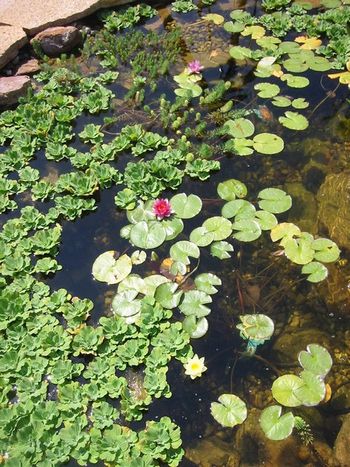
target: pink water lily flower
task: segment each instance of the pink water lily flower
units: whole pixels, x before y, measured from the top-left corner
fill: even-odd
[[[192,62],[188,63],[188,70],[193,74],[199,74],[204,67],[205,66],[202,66],[199,60],[193,60]]]
[[[170,217],[173,212],[172,208],[168,199],[156,199],[153,205],[152,210],[153,212],[156,216],[158,220],[161,220],[167,217]]]

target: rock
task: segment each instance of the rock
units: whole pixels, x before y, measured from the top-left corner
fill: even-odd
[[[12,25],[22,27],[29,35],[33,35],[49,27],[59,25],[66,25],[78,19],[89,15],[102,8],[126,4],[131,2],[127,0],[73,0],[40,0],[8,0],[0,2],[0,14],[1,22]]]
[[[30,59],[24,63],[21,64],[17,70],[16,75],[29,75],[34,73],[40,70],[40,66],[38,60],[33,58],[34,59]]]
[[[196,465],[200,467],[224,466],[231,467],[239,467],[240,463],[239,462],[240,455],[234,448],[231,443],[228,443],[220,439],[214,435],[203,440],[197,443],[195,447],[186,449],[185,457]]]
[[[349,208],[350,190],[350,171],[346,171],[336,174],[328,174],[318,192],[317,197],[319,204],[319,222],[327,228],[329,237],[338,244],[338,246],[350,249],[350,212]]]
[[[69,52],[78,45],[82,43],[82,34],[76,27],[72,26],[67,26],[65,27],[53,27],[46,29],[35,36],[30,42],[32,45],[35,43],[39,44],[42,51],[47,55],[51,57],[59,56],[60,54]]]
[[[350,414],[347,414],[344,418],[344,420],[335,442],[334,449],[334,454],[341,467],[350,467],[349,442],[350,444]]]
[[[316,234],[318,230],[317,211],[317,204],[314,195],[304,187],[303,183],[297,182],[285,184],[285,190],[293,198],[293,204],[291,209],[288,214],[288,222],[292,222],[298,225],[303,231],[307,231],[313,234]]]
[[[20,48],[27,43],[28,39],[26,34],[21,27],[0,24],[0,69],[10,61],[15,58]],[[1,13],[0,16],[1,19]]]
[[[0,77],[0,106],[15,104],[19,98],[26,94],[26,92],[30,85],[30,78],[27,76],[15,76],[11,77]]]
[[[349,277],[350,267],[342,267],[337,264],[327,264],[328,272],[328,277],[323,283],[323,287],[320,288],[320,294],[324,299],[329,311],[337,315],[349,316],[350,310],[350,293],[349,295],[350,284]]]

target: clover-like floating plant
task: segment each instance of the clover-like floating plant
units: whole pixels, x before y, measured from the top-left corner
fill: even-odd
[[[274,324],[273,320],[266,315],[262,314],[255,314],[251,315],[247,314],[248,315],[242,315],[239,317],[241,322],[235,326],[240,330],[240,335],[243,339],[247,341],[246,353],[250,355],[254,354],[258,346],[263,344],[270,339],[273,334],[274,330]]]

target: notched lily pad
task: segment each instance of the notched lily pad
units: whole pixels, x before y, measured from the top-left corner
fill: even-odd
[[[108,284],[115,284],[121,281],[129,275],[132,269],[132,260],[129,256],[125,254],[119,257],[119,253],[113,250],[111,250],[99,255],[93,264],[92,273],[95,279],[102,282],[106,282]]]

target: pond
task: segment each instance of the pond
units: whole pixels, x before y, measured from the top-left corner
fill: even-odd
[[[350,195],[349,130],[350,39],[348,33],[350,7],[337,0],[314,3],[271,0],[248,2],[178,0],[169,5],[128,7],[105,11],[80,23],[86,35],[83,48],[72,55],[53,60],[41,55],[41,72],[35,75],[35,91],[12,109],[0,113],[0,208],[0,239],[1,405],[0,460],[9,466],[104,465],[133,466],[258,466],[347,465],[344,427],[349,414],[350,219],[348,201]]]

